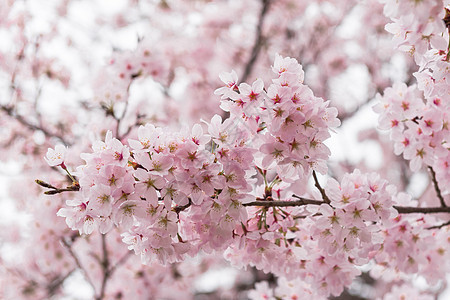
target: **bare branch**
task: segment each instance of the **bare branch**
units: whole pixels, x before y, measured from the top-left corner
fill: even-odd
[[[243,204],[243,206],[253,206],[272,207],[289,207],[294,206],[315,205],[320,205],[326,203],[318,200],[314,200],[297,197],[301,200],[293,201],[255,201],[248,203]]]
[[[450,213],[450,207],[408,207],[396,206],[392,206],[400,213],[406,214],[413,213],[423,213],[427,214],[436,213]]]
[[[0,105],[0,110],[4,111],[7,115],[14,119],[24,126],[32,130],[39,131],[43,132],[47,138],[53,137],[59,139],[63,144],[67,146],[71,144],[61,135],[50,131],[46,129],[41,126],[35,125],[33,124],[22,116],[14,112],[14,108],[15,107],[11,106]]]
[[[177,213],[177,215],[182,211],[183,211],[188,208],[192,205],[192,202],[190,198],[187,199],[189,200],[188,203],[185,205],[179,206],[175,206],[175,207],[171,209]]]
[[[78,191],[80,190],[80,186],[78,182],[76,181],[73,182],[73,184],[65,188],[57,188],[50,184],[38,179],[36,179],[35,182],[39,185],[46,188],[50,188],[52,190],[46,191],[43,193],[47,195],[52,195],[68,191]],[[74,180],[73,177],[72,180]]]
[[[67,278],[71,276],[76,270],[77,269],[73,269],[64,276],[58,276],[47,285],[48,296],[51,297],[55,295],[57,293],[61,286]]]
[[[321,187],[316,174],[314,170],[313,171],[313,177],[315,182],[315,186],[320,192],[325,203],[329,203],[331,202],[327,195],[326,196],[325,190]]]
[[[109,265],[110,265],[107,247],[106,238],[106,234],[102,234],[101,238],[102,242],[102,246],[103,258],[101,264],[102,269],[103,273],[103,277],[101,285],[100,293],[98,297],[96,297],[97,300],[101,300],[104,298],[105,294],[106,285],[109,278],[111,274],[110,272]]]
[[[78,257],[73,251],[72,247],[72,243],[69,243],[67,239],[63,238],[61,238],[61,242],[64,247],[65,247],[69,254],[74,260],[76,265],[82,272],[84,277],[88,283],[93,289],[95,292],[95,286],[88,275],[87,276],[88,273],[81,264],[81,263]]]
[[[132,250],[128,250],[126,254],[119,259],[116,264],[111,267],[109,271],[110,276],[112,276],[112,275],[118,267],[124,264],[133,253],[133,251]]]
[[[432,226],[425,229],[439,229],[446,226],[450,225],[450,221],[449,221],[447,222],[446,222],[442,224],[434,226]]]
[[[266,14],[268,12],[271,0],[262,0],[263,6],[260,13],[256,31],[256,36],[255,40],[250,57],[250,58],[245,67],[244,73],[241,77],[240,82],[245,82],[252,71],[254,65],[257,59],[264,41],[262,34],[262,28]]]
[[[304,198],[295,195],[292,196],[301,200],[295,201],[255,201],[248,203],[243,204],[243,206],[252,206],[273,207],[292,207],[308,205],[319,205],[327,203],[324,201],[308,199]],[[400,213],[406,214],[413,213],[422,213],[426,214],[439,213],[450,213],[450,207],[414,207],[392,206]]]
[[[432,178],[432,182],[433,182],[436,193],[442,207],[446,207],[447,206],[445,202],[440,189],[438,183],[436,179],[436,174],[434,170],[430,165],[428,168],[430,171]]]

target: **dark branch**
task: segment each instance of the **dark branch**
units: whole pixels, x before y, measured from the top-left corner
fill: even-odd
[[[7,115],[14,119],[24,126],[32,130],[39,131],[43,132],[47,138],[53,137],[59,139],[63,144],[67,146],[71,144],[63,138],[63,136],[56,133],[51,132],[41,126],[35,125],[30,122],[27,120],[22,116],[14,112],[14,110],[12,106],[10,106],[0,105],[0,110],[4,111]]]
[[[287,207],[294,206],[315,205],[320,205],[325,203],[323,201],[307,199],[296,197],[300,199],[301,200],[291,201],[255,201],[248,203],[243,204],[243,206],[253,206],[272,207]]]
[[[450,221],[446,222],[442,224],[433,226],[426,228],[427,229],[439,229],[446,226],[450,225]]]
[[[101,285],[100,293],[98,297],[96,297],[96,300],[101,300],[103,299],[105,295],[106,285],[108,280],[111,275],[109,265],[110,265],[106,241],[106,235],[102,234],[101,238],[102,242],[102,246],[103,258],[101,262],[101,265],[103,273],[103,277]]]
[[[61,287],[65,280],[69,277],[74,273],[76,269],[73,269],[64,276],[59,276],[52,280],[47,286],[48,296],[50,297],[55,296],[55,295]]]
[[[450,207],[408,207],[396,206],[392,206],[400,213],[406,214],[411,213],[426,213],[424,214],[431,213],[450,213]]]
[[[327,195],[326,196],[325,190],[321,187],[316,174],[314,170],[313,173],[313,177],[315,182],[315,186],[320,192],[324,201],[324,202],[329,204],[331,202]]]
[[[133,253],[133,251],[129,250],[123,257],[118,260],[116,264],[111,267],[109,271],[110,276],[112,276],[112,275],[118,267],[124,264]]]
[[[46,188],[50,188],[52,190],[46,191],[43,193],[47,195],[52,195],[64,192],[71,191],[79,191],[80,187],[79,183],[75,181],[72,185],[65,188],[57,188],[50,184],[38,179],[36,179],[35,182],[39,185]]]
[[[189,202],[185,205],[180,206],[176,206],[173,208],[171,209],[174,211],[178,214],[186,209],[192,205],[192,202],[190,198],[188,198]]]
[[[273,207],[291,207],[309,205],[318,205],[325,204],[324,201],[302,198],[298,196],[294,195],[293,197],[301,199],[296,201],[255,201],[248,203],[243,204],[243,206],[252,206]],[[427,214],[436,213],[450,213],[450,207],[414,207],[392,206],[400,213],[406,214],[411,213],[423,213]]]
[[[64,192],[71,191],[79,191],[80,188],[79,185],[75,185],[77,186],[72,186],[65,188],[59,188],[43,192],[47,195],[52,195]]]
[[[67,239],[63,238],[61,238],[61,242],[62,244],[66,249],[70,255],[74,260],[76,265],[82,272],[86,280],[93,289],[95,292],[95,286],[88,275],[88,272],[83,268],[77,255],[73,252],[72,247],[72,242],[69,243]]]
[[[434,185],[435,190],[438,197],[441,205],[442,207],[446,207],[448,205],[446,205],[440,189],[438,183],[436,179],[436,174],[433,168],[432,167],[428,167],[429,171],[430,170],[432,177],[432,181]]]
[[[246,65],[244,72],[239,82],[245,82],[252,71],[254,65],[257,59],[263,44],[262,28],[264,21],[266,15],[269,9],[270,4],[270,0],[262,0],[263,6],[260,13],[256,31],[256,36],[255,40],[249,60]]]

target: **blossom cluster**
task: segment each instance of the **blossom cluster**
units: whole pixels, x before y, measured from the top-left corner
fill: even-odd
[[[337,109],[329,106],[329,102],[315,96],[309,87],[303,84],[304,73],[300,64],[293,58],[286,58],[276,55],[272,71],[279,76],[272,80],[272,84],[264,91],[264,85],[262,79],[257,79],[251,86],[245,83],[237,84],[237,76],[235,72],[222,74],[221,78],[226,85],[214,92],[222,96],[221,108],[240,119],[253,135],[260,134],[259,140],[253,142],[259,151],[255,155],[255,159],[258,166],[265,170],[273,169],[282,181],[289,183],[299,182],[310,176],[313,170],[326,174],[327,170],[326,162],[331,152],[323,142],[330,137],[330,129],[339,126],[340,122],[337,118]]]
[[[323,202],[320,206],[316,205],[308,205],[306,210],[273,208],[261,215],[256,214],[253,220],[249,220],[247,230],[251,233],[246,233],[246,249],[241,249],[236,246],[229,247],[225,256],[236,266],[252,265],[259,269],[293,280],[300,278],[305,281],[316,297],[324,297],[330,294],[339,295],[361,271],[356,266],[361,266],[369,262],[372,257],[371,252],[381,249],[384,237],[382,233],[383,226],[390,223],[393,218],[397,216],[397,212],[393,207],[392,197],[396,194],[395,188],[375,174],[363,174],[356,171],[345,176],[340,183],[334,180],[329,180],[325,189],[330,198],[330,203]],[[257,226],[263,216],[265,226]],[[304,217],[298,219],[298,214]]]
[[[448,165],[449,153],[448,149],[449,133],[448,123],[449,124],[448,106],[437,97],[432,101],[424,102],[420,92],[415,85],[408,87],[404,84],[394,84],[394,86],[385,90],[383,97],[378,96],[380,103],[374,108],[380,115],[379,121],[381,129],[390,129],[390,136],[394,143],[394,152],[398,155],[403,154],[404,158],[410,161],[411,170],[415,172],[419,170],[423,165],[433,167],[442,179],[446,178],[449,171]],[[442,186],[448,186],[444,180]]]
[[[156,259],[162,263],[175,263],[200,252],[225,251],[225,257],[234,265],[240,267],[252,266],[290,280],[302,278],[304,286],[301,292],[318,297],[340,294],[361,272],[357,267],[366,264],[372,259],[381,265],[395,268],[400,272],[427,273],[429,269],[426,265],[432,262],[442,275],[447,266],[437,266],[443,248],[432,234],[417,234],[426,222],[413,227],[409,219],[402,219],[393,206],[398,196],[395,187],[375,174],[363,174],[358,171],[345,175],[340,182],[330,179],[321,194],[322,199],[292,207],[282,208],[253,205],[254,200],[270,201],[304,199],[298,195],[308,194],[307,180],[312,176],[316,179],[316,172],[327,173],[326,161],[330,153],[324,142],[330,135],[330,129],[338,125],[337,110],[318,97],[303,83],[304,75],[301,65],[294,59],[277,55],[272,69],[276,76],[266,90],[261,78],[251,84],[239,83],[235,72],[220,74],[225,86],[215,91],[222,97],[221,108],[230,115],[226,120],[216,114],[210,121],[177,131],[148,124],[139,128],[136,139],[129,139],[127,144],[113,137],[109,130],[104,141],[97,141],[92,145],[93,152],[81,154],[87,164],[77,167],[76,175],[81,192],[57,213],[65,218],[69,227],[83,234],[90,234],[95,230],[105,234],[117,225],[122,232],[122,239],[147,265]],[[434,114],[430,117],[417,89],[395,84],[381,100],[391,102],[379,105],[382,123],[392,125],[394,138],[416,125],[435,151],[434,157],[445,150],[445,139],[445,127]],[[65,166],[62,147],[47,154],[49,164]],[[433,156],[418,155],[421,160],[413,159],[410,166],[416,170],[423,163],[431,165],[435,161],[423,159]],[[411,153],[396,144],[396,152]],[[405,246],[413,250],[408,255],[404,250]],[[432,283],[437,277],[430,276]]]
[[[138,45],[134,51],[126,51],[115,53],[111,58],[108,64],[99,71],[97,77],[94,81],[93,89],[94,91],[94,100],[108,107],[113,107],[117,103],[124,103],[128,101],[128,94],[131,83],[138,78],[144,78],[151,77],[153,80],[162,84],[166,84],[168,75],[168,62],[164,59],[162,54],[150,47],[148,42],[142,41]]]
[[[247,263],[258,265],[252,249],[263,249],[270,257],[261,256],[259,263],[265,266],[273,265],[273,272],[307,254],[304,250],[287,242],[297,224],[289,213],[274,208],[270,210],[243,206],[259,196],[279,199],[298,185],[316,171],[323,173],[327,171],[325,162],[329,155],[329,150],[323,143],[329,136],[329,129],[338,125],[336,109],[328,107],[328,103],[314,96],[309,88],[302,84],[304,73],[296,60],[277,56],[273,68],[276,77],[266,91],[260,78],[251,86],[245,83],[237,84],[235,73],[221,74],[226,86],[215,92],[223,96],[222,107],[231,114],[224,122],[217,114],[206,125],[208,134],[204,133],[201,124],[176,132],[148,124],[139,128],[136,140],[130,139],[126,146],[108,132],[104,141],[96,141],[92,147],[93,152],[81,154],[86,163],[76,170],[80,192],[75,199],[66,201],[68,206],[59,210],[58,215],[65,217],[69,227],[78,230],[82,234],[90,234],[95,229],[107,234],[115,224],[123,231],[123,241],[140,256],[145,264],[157,259],[164,264],[182,260],[186,255],[195,255],[201,249],[206,252],[244,247],[251,257]],[[337,295],[341,287],[350,282],[346,280],[333,289],[324,289],[324,295],[330,291]],[[274,265],[270,258],[286,257],[286,263]],[[326,204],[320,211],[325,216],[332,208]],[[359,272],[353,268],[349,280]],[[297,274],[292,268],[291,275]],[[314,268],[314,262],[309,267]]]
[[[147,124],[139,128],[136,139],[129,139],[127,144],[113,137],[109,130],[104,141],[97,141],[92,145],[93,152],[81,154],[87,164],[77,167],[76,175],[81,192],[57,213],[65,218],[69,227],[83,234],[90,234],[95,230],[105,234],[118,225],[124,243],[141,257],[142,263],[149,264],[155,260],[165,264],[181,261],[200,252],[225,251],[225,257],[234,265],[240,267],[252,266],[290,280],[301,278],[305,284],[303,292],[320,297],[340,294],[361,272],[357,267],[368,263],[371,259],[383,266],[391,266],[402,272],[428,273],[427,263],[437,264],[441,247],[432,234],[418,234],[418,230],[426,225],[402,218],[393,207],[399,197],[395,187],[375,173],[363,174],[357,170],[338,181],[330,179],[321,193],[322,200],[310,200],[295,207],[257,206],[252,201],[306,201],[300,195],[308,195],[307,178],[327,171],[326,161],[330,153],[323,143],[330,135],[330,130],[339,124],[336,109],[328,107],[329,103],[317,98],[303,82],[304,75],[301,65],[294,59],[277,55],[272,69],[276,76],[266,90],[260,78],[252,84],[239,83],[235,72],[220,74],[225,86],[215,91],[223,98],[221,106],[230,116],[224,120],[217,114],[207,123],[176,131]],[[397,85],[386,91],[399,99],[384,107],[383,121],[393,125],[398,118],[398,133],[407,119],[418,126],[427,126],[428,117],[416,117],[424,107],[414,87]],[[53,165],[64,165],[64,148],[48,151],[48,162]],[[424,128],[424,135],[443,138],[438,132]],[[386,108],[396,106],[407,107],[396,115]],[[407,246],[413,250],[408,255],[403,249]],[[442,265],[438,274],[442,274],[447,266]]]
[[[448,44],[445,38],[440,33],[446,31],[445,25],[442,21],[445,15],[443,1],[438,0],[416,1],[401,0],[399,1],[391,1],[381,0],[384,5],[384,14],[394,22],[386,25],[386,30],[394,35],[394,44],[401,50],[410,52],[415,57],[417,64],[430,47],[437,49],[445,50]]]
[[[394,206],[403,196],[391,185],[374,173],[362,174],[357,170],[338,181],[331,179],[323,190],[317,182],[316,173],[326,174],[330,151],[324,143],[330,136],[330,130],[338,126],[337,109],[329,106],[329,102],[315,96],[310,88],[303,84],[304,74],[302,67],[295,59],[276,55],[272,69],[275,77],[267,88],[260,77],[251,84],[239,83],[236,71],[219,75],[225,85],[214,92],[221,97],[221,107],[228,118],[215,115],[210,121],[177,131],[148,124],[139,128],[136,137],[125,144],[108,132],[104,141],[96,141],[92,147],[93,152],[81,154],[87,164],[77,167],[76,175],[81,192],[57,213],[65,218],[69,227],[83,234],[90,234],[95,230],[106,234],[116,225],[122,233],[122,241],[139,256],[144,264],[149,264],[156,259],[163,264],[177,262],[200,252],[225,251],[225,257],[234,265],[240,267],[252,266],[280,277],[279,287],[274,292],[263,284],[258,285],[253,296],[278,297],[273,294],[323,298],[331,294],[337,296],[362,272],[358,267],[374,261],[379,268],[394,268],[400,273],[420,273],[433,283],[445,273],[447,265],[439,263],[448,246],[437,239],[448,240],[445,233],[422,232],[429,223],[426,219],[414,219],[399,215]],[[391,129],[396,154],[404,154],[414,172],[426,165],[436,170],[437,179],[441,184],[448,179],[448,94],[445,89],[448,71],[445,53],[428,47],[441,47],[443,37],[431,34],[426,45],[410,37],[399,44],[423,45],[417,49],[421,69],[415,75],[419,81],[418,85],[395,84],[386,90],[375,109],[380,115],[380,128]],[[126,84],[117,90],[128,90],[131,81],[147,72],[147,61],[134,65],[127,61],[128,54],[111,61]],[[252,201],[305,201],[301,195],[309,195],[307,181],[313,176],[318,187],[322,200],[310,200],[295,207],[257,206]],[[47,152],[50,165],[65,166],[61,148]],[[396,25],[406,21],[402,18],[396,19],[395,13],[412,7],[399,4],[395,7],[384,6]],[[289,280],[302,280],[296,291],[289,289]],[[441,30],[435,23],[429,22],[426,32]],[[158,72],[148,71],[151,76],[163,74],[164,66],[157,66]],[[424,34],[418,24],[415,35]],[[409,199],[402,199],[408,205],[417,205]],[[121,96],[114,99],[109,102],[127,100]],[[438,17],[440,6],[433,10]],[[430,268],[437,270],[433,276]],[[428,22],[420,18],[416,22]]]
[[[450,76],[449,47],[449,33],[443,21],[444,16],[448,16],[448,8],[444,9],[441,1],[424,1],[415,4],[409,1],[386,2],[385,13],[395,22],[387,25],[387,29],[397,27],[396,38],[402,39],[401,44],[412,47],[419,70],[413,74],[418,83],[407,87],[405,83],[397,83],[385,90],[383,96],[377,95],[378,104],[373,108],[379,115],[379,128],[390,130],[390,137],[394,142],[394,151],[396,155],[402,154],[405,159],[410,161],[410,167],[413,172],[418,171],[424,165],[433,169],[445,195],[449,194],[450,162],[450,140],[449,121],[450,96],[448,89]]]
[[[83,297],[70,291],[71,283],[81,279],[88,287],[81,289],[94,299],[189,299],[206,297],[232,299],[323,299],[346,290],[352,295],[363,280],[370,291],[355,291],[360,296],[373,299],[429,299],[439,297],[436,285],[430,295],[410,285],[417,274],[431,284],[441,285],[450,267],[448,207],[450,192],[448,114],[450,2],[437,0],[251,1],[117,1],[105,7],[94,1],[55,0],[46,2],[44,10],[40,2],[4,0],[0,6],[0,30],[3,40],[0,55],[0,140],[1,162],[7,162],[9,195],[1,197],[1,205],[10,203],[20,215],[8,214],[0,223],[0,299],[43,299]],[[372,129],[370,139],[382,147],[384,164],[364,175],[369,166],[351,159],[354,148],[343,155],[350,160],[328,161],[330,152],[324,143],[340,120],[346,124],[338,131],[345,136],[364,115],[376,92],[384,90],[384,95],[376,97],[380,128],[391,130],[391,145]],[[233,288],[223,281],[213,292],[197,289],[201,280],[225,264],[222,253],[233,266],[249,270],[232,272]],[[404,168],[404,159],[392,156],[392,148],[409,162],[413,172],[429,169],[429,182]],[[219,76],[225,86],[216,90],[222,101],[211,94],[220,85],[217,74],[223,70],[236,70]],[[388,71],[400,61],[406,63],[395,75]],[[396,193],[396,189],[413,191],[416,200],[404,193]],[[17,172],[9,168],[10,160],[17,164]],[[395,46],[404,53],[392,51],[392,32]],[[266,66],[276,56],[272,72]],[[301,59],[302,66],[292,59],[276,53]],[[394,76],[407,84],[393,84]],[[440,207],[426,206],[439,200]],[[191,127],[181,128],[180,122],[189,123]],[[420,190],[423,183],[428,185],[422,195]],[[325,176],[334,178],[321,185]],[[206,120],[192,126],[200,118]]]

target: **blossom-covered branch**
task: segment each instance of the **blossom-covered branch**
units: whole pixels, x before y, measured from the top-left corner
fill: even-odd
[[[30,300],[56,298],[127,299],[192,299],[196,297],[267,299],[337,299],[347,293],[374,299],[431,299],[441,293],[450,265],[449,201],[450,191],[449,102],[449,3],[441,0],[413,1],[404,0],[286,1],[257,0],[243,1],[117,1],[105,8],[89,0],[56,0],[47,2],[43,12],[36,1],[6,1],[0,10],[0,86],[0,111],[1,161],[9,194],[3,196],[19,215],[26,214],[26,225],[18,215],[0,223],[0,298]],[[223,279],[213,290],[202,290],[202,277],[213,278],[211,272],[228,272],[233,268],[229,286]],[[71,282],[84,282],[86,295],[71,295]],[[435,290],[416,290],[413,279],[422,277]],[[389,133],[384,136],[370,124],[374,112],[367,109],[372,105],[378,116],[378,128]],[[428,174],[427,187],[416,183]],[[370,284],[370,290],[356,290]],[[357,139],[347,137],[358,133]]]
[[[273,207],[292,207],[308,205],[321,205],[325,203],[325,202],[318,200],[304,199],[294,201],[255,201],[243,204],[245,206],[250,206]],[[411,213],[450,213],[450,207],[414,207],[392,206],[400,213],[408,214]]]

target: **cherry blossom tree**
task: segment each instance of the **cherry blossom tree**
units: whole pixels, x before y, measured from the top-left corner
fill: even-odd
[[[281,299],[433,299],[444,297],[450,265],[450,135],[449,131],[450,103],[450,2],[440,0],[294,1],[290,0],[214,1],[87,1],[83,0],[23,1],[0,0],[0,132],[1,160],[6,180],[2,202],[12,206],[13,217],[0,223],[0,299]]]

